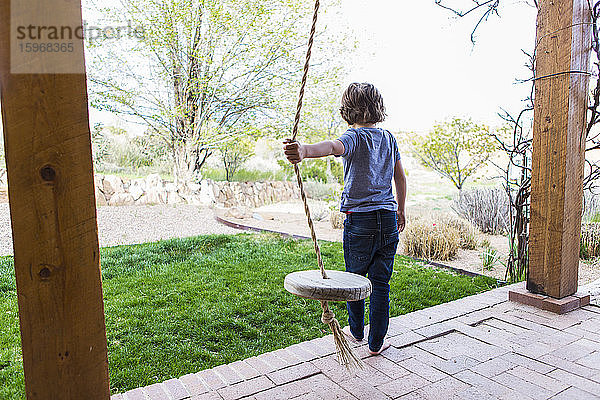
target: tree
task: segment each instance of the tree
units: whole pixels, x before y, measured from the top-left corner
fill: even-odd
[[[325,70],[316,68],[309,73],[300,121],[298,138],[300,142],[312,143],[324,140],[331,140],[339,137],[347,126],[340,114],[341,99],[344,88],[341,83],[348,74],[345,63],[338,62]],[[300,167],[303,179],[315,179],[325,183],[342,182],[339,172],[341,168],[341,161],[331,157],[320,160],[305,160]],[[291,137],[291,128],[298,100],[295,96],[287,99],[283,114],[284,118],[272,119],[273,125],[269,127],[274,136],[279,139]],[[348,49],[328,44],[328,48],[315,52],[316,58],[328,57],[332,60],[343,58]],[[278,163],[285,173],[292,177],[293,169],[281,153]],[[338,42],[347,46],[353,44],[353,39],[346,37]],[[324,63],[329,64],[319,59],[318,64]]]
[[[174,163],[174,174],[178,180],[198,179],[201,168],[217,147],[242,135],[251,126],[259,125],[265,117],[265,112],[276,108],[280,94],[288,92],[302,64],[302,49],[305,44],[306,24],[301,23],[309,14],[310,4],[297,0],[121,0],[122,8],[102,9],[103,15],[116,21],[125,17],[135,28],[138,38],[124,38],[109,40],[104,36],[90,43],[92,66],[90,76],[93,107],[131,116],[149,127],[166,144]]]
[[[92,158],[94,167],[96,170],[101,169],[102,164],[105,160],[108,154],[108,142],[105,135],[103,131],[104,127],[102,123],[96,123],[91,131],[92,153]]]
[[[221,157],[226,173],[226,180],[231,181],[236,171],[249,159],[254,155],[255,142],[246,137],[246,138],[227,143],[220,147]]]
[[[412,136],[409,141],[414,153],[423,164],[449,179],[460,191],[467,179],[471,176],[483,165],[487,162],[495,150],[494,140],[489,136],[489,126],[474,123],[471,119],[453,118],[444,122],[436,124],[430,132],[424,137]]]
[[[476,22],[473,30],[471,34],[471,42],[475,45],[475,34],[480,25],[494,15],[499,16],[499,12],[498,11],[502,0],[473,0],[469,3],[461,2],[459,6],[450,5],[446,3],[452,3],[452,0],[434,0],[435,4],[442,8],[448,10],[458,17],[465,17],[469,15],[475,16]],[[533,0],[536,5],[537,6],[536,0]]]
[[[340,111],[341,99],[344,88],[340,84],[336,74],[329,77],[328,81],[320,80],[319,84],[323,85],[327,89],[321,90],[315,88],[307,98],[305,111],[303,116],[302,123],[304,137],[311,142],[334,139],[340,136],[347,124],[341,117]],[[321,162],[325,164],[324,171],[326,178],[323,182],[330,183],[335,182],[342,183],[343,179],[340,174],[341,168],[341,162],[331,157],[327,157]],[[313,162],[311,166],[312,170],[318,170],[320,162]],[[337,73],[343,75],[343,65],[339,65]]]

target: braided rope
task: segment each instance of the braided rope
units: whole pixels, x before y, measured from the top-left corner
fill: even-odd
[[[341,327],[334,314],[330,309],[328,301],[321,301],[322,313],[322,322],[330,327],[333,333],[338,361],[349,370],[363,367],[362,361],[353,352],[341,329]],[[303,102],[304,95],[308,74],[312,49],[318,16],[320,1],[316,0],[306,56],[296,113],[292,133],[292,141],[296,140]],[[304,187],[303,182],[298,164],[294,164],[294,168],[310,231],[320,271],[323,279],[328,279],[324,266],[319,246]]]
[[[292,133],[292,141],[295,141],[297,136],[306,84],[309,70],[312,49],[318,16],[320,1],[316,0],[311,28],[309,38],[308,46],[299,95],[299,96]],[[303,202],[309,228],[310,228],[311,236],[317,257],[317,260],[323,279],[328,279],[323,263],[319,245],[318,244],[313,222],[307,200],[302,179],[298,165],[294,164],[294,169]]]
[[[297,107],[292,134],[292,141],[296,140],[300,118],[303,101],[304,93],[307,80],[312,49],[318,16],[318,12],[320,4],[320,0],[316,0],[315,3],[314,11],[311,29],[309,37],[308,47],[306,57],[301,85]]]
[[[307,199],[305,192],[304,187],[299,168],[297,164],[294,164],[294,169],[300,191],[300,194],[303,201],[305,214],[306,214],[308,225],[310,229],[311,236],[317,258],[318,265],[323,279],[328,279],[323,263],[319,245],[317,241],[316,233],[308,204]]]

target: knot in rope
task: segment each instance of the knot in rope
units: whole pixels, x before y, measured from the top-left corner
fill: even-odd
[[[321,318],[322,322],[327,325],[331,324],[335,319],[335,314],[330,310],[324,310]]]

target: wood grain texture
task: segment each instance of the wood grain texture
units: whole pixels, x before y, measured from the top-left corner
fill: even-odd
[[[531,222],[529,234],[529,270],[526,288],[535,293],[545,294],[557,298],[573,295],[577,289],[582,198],[582,184],[585,142],[584,138],[589,76],[579,73],[571,73],[535,80],[534,128],[533,143],[531,201]],[[588,71],[591,34],[588,4],[587,0],[541,0],[539,4],[537,23],[536,77],[569,71]]]
[[[10,19],[10,0],[0,2],[0,90],[14,247],[14,256],[27,399],[109,399],[107,349],[99,259],[99,254],[85,74],[41,74],[15,75],[10,73],[9,39]],[[80,1],[52,0],[61,6],[77,7],[81,24]]]
[[[284,288],[289,292],[298,296],[317,300],[336,301],[354,301],[366,299],[371,294],[372,286],[370,282],[366,277],[348,272],[338,271],[327,271],[328,279],[323,279],[320,270],[308,270],[304,271],[298,271],[287,275],[284,281]]]

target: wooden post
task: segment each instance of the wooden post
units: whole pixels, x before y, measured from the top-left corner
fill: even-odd
[[[529,270],[527,285],[529,291],[557,298],[562,298],[573,294],[577,291],[582,201],[582,181],[584,162],[585,130],[589,74],[589,58],[591,34],[590,13],[587,0],[540,0],[538,4],[535,95],[531,198],[531,221],[529,237]]]
[[[62,42],[72,45],[52,48],[53,54],[44,54],[19,46],[31,43],[52,43],[47,37],[18,39],[17,29],[20,23],[35,25],[43,18],[43,25],[81,27],[81,3],[75,0],[2,0],[0,7],[0,88],[14,249],[14,257],[27,399],[109,399],[107,348],[101,283],[86,82],[83,53],[83,40],[75,35]]]

